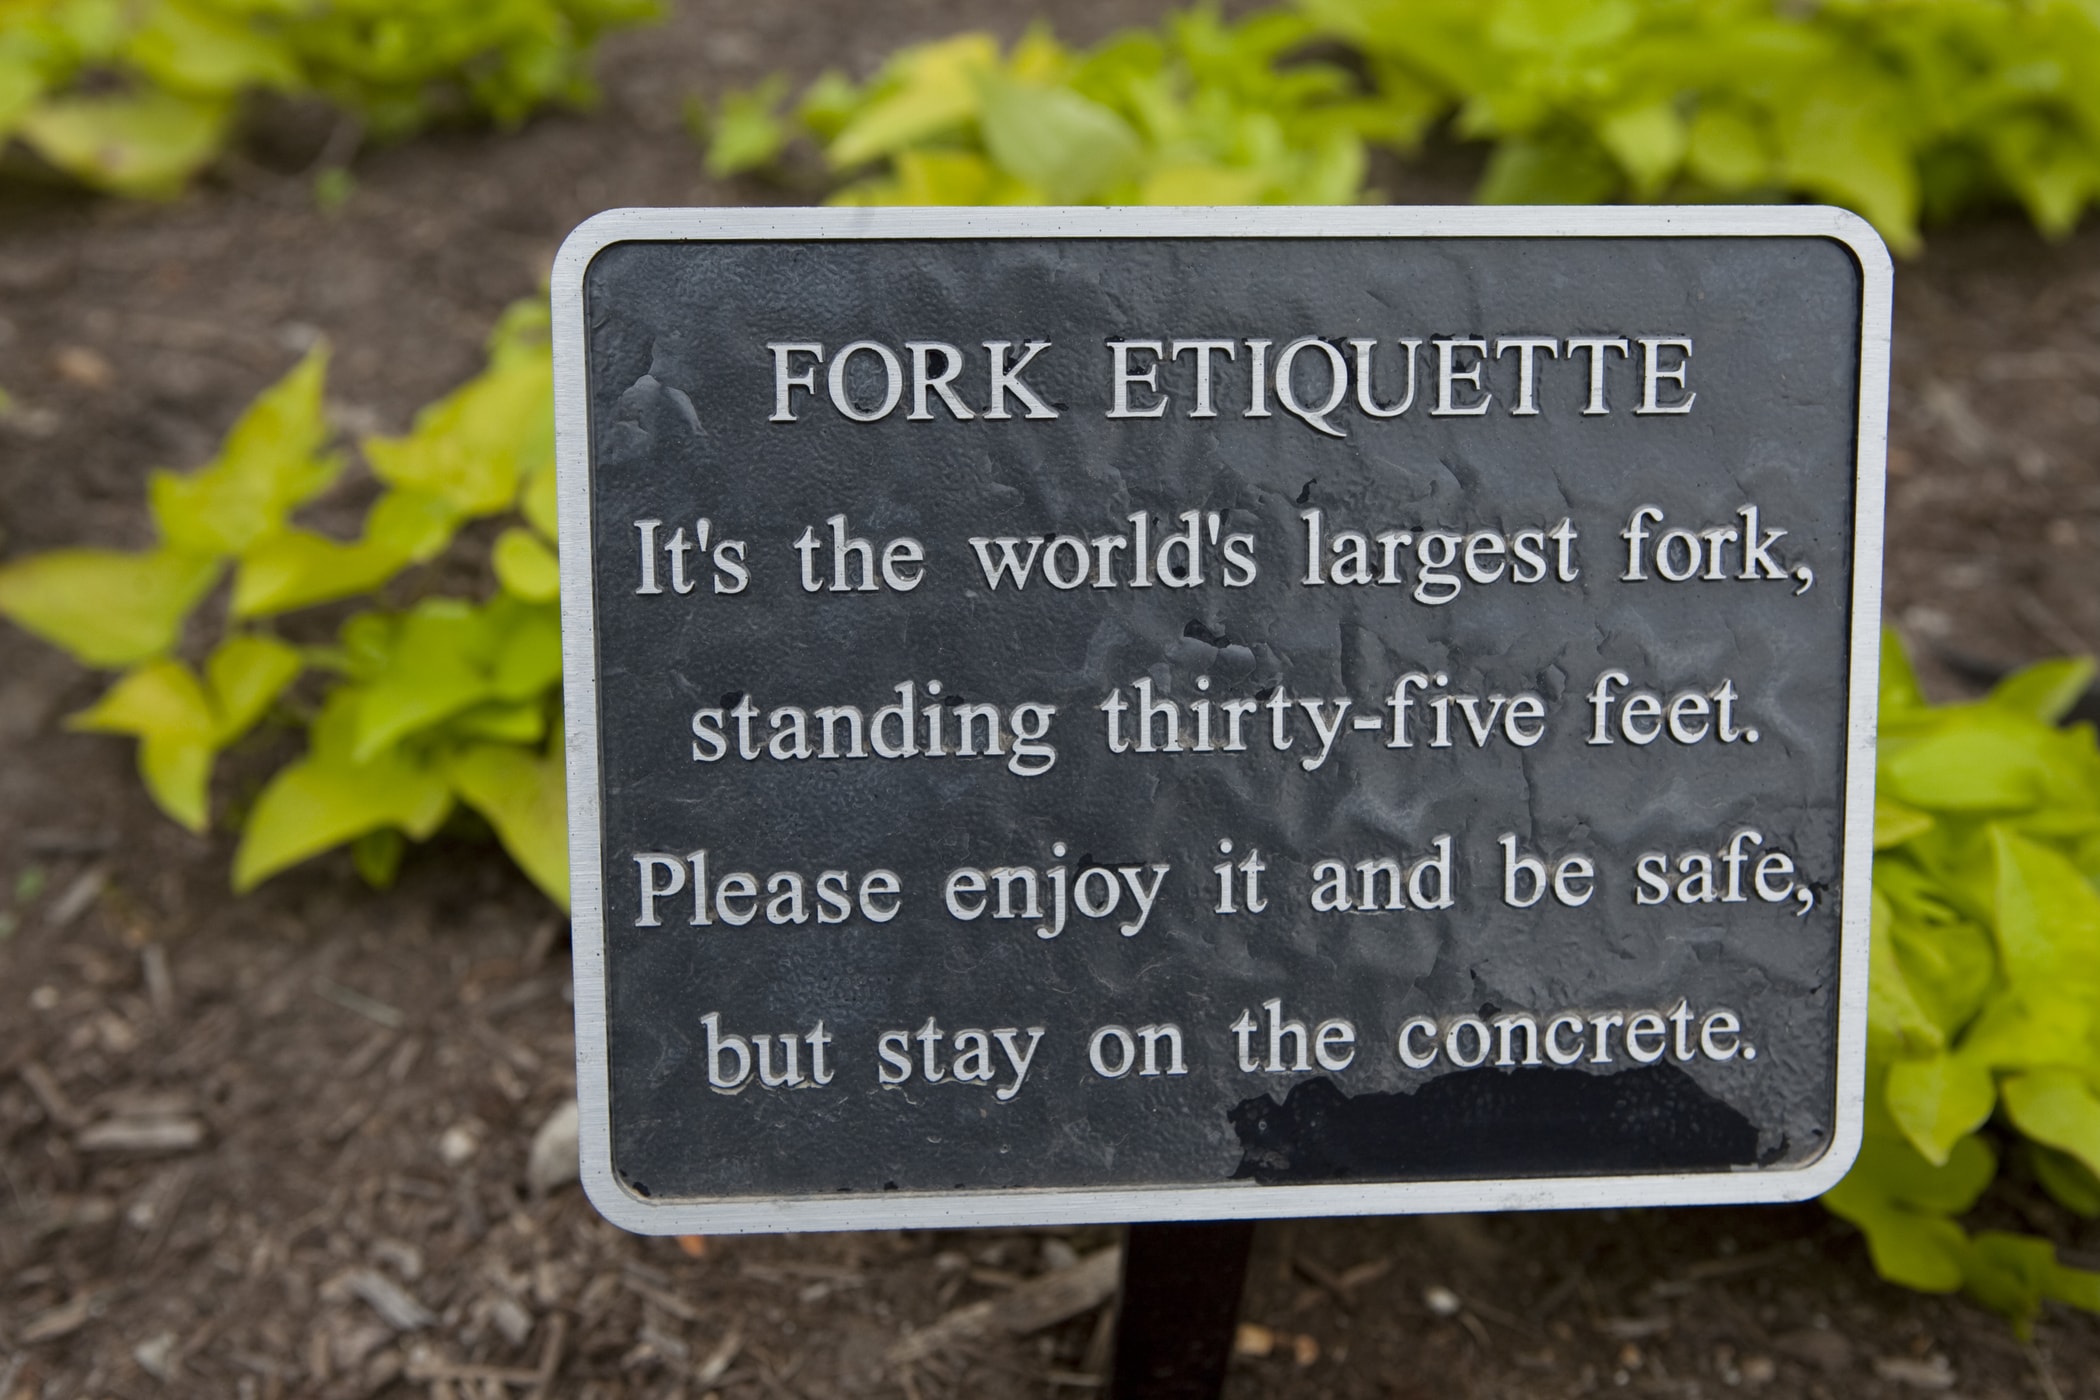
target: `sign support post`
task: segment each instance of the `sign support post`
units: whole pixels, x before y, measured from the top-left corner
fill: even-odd
[[[1136,1223],[1127,1229],[1122,1286],[1117,1305],[1114,1356],[1108,1400],[1217,1400],[1230,1362],[1254,1230],[1252,1220],[1187,1223]]]

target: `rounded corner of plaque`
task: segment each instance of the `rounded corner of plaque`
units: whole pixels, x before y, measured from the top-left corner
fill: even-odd
[[[673,1233],[659,1218],[660,1208],[650,1200],[630,1188],[606,1162],[586,1163],[580,1183],[588,1200],[603,1218],[619,1228],[635,1234],[650,1235]]]
[[[1862,1129],[1857,1121],[1840,1123],[1831,1140],[1820,1154],[1775,1176],[1784,1188],[1783,1200],[1804,1201],[1819,1197],[1837,1185],[1855,1164],[1862,1145]]]
[[[1885,283],[1893,279],[1893,258],[1887,243],[1875,225],[1854,211],[1837,206],[1815,206],[1814,212],[1821,222],[1823,235],[1847,248],[1871,281]]]
[[[559,247],[553,265],[552,281],[555,286],[580,285],[592,261],[607,248],[631,237],[630,226],[639,210],[627,208],[617,208],[602,211],[587,218],[573,228]]]

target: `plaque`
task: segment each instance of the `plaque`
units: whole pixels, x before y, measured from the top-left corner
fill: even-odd
[[[678,1233],[1278,1216],[1802,1199],[1842,1176],[1861,1133],[1891,263],[1867,224],[1831,208],[627,211],[599,215],[570,236],[553,280],[582,1175],[597,1207],[628,1229]]]

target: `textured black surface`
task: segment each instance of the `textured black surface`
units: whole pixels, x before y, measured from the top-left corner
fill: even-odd
[[[1578,1134],[1541,1098],[1535,1153],[1350,1156],[1368,1176],[1568,1174],[1814,1158],[1831,1130],[1860,276],[1846,249],[1823,239],[1662,239],[718,243],[614,245],[586,273],[614,1165],[654,1198],[1218,1182],[1243,1169],[1235,1108],[1315,1076],[1239,1072],[1229,1025],[1273,996],[1293,1018],[1352,1020],[1359,1054],[1334,1080],[1359,1124],[1430,1102],[1392,1047],[1403,1020],[1475,1010],[1733,1009],[1760,1057],[1643,1074],[1681,1087],[1605,1097],[1712,1116],[1727,1150],[1628,1159],[1625,1133]],[[1190,360],[1161,374],[1179,404],[1166,420],[1109,421],[1110,338],[1294,337],[1378,337],[1390,376],[1396,337],[1685,334],[1695,338],[1693,414],[1637,418],[1635,373],[1614,363],[1610,415],[1585,417],[1582,361],[1542,363],[1536,417],[1435,418],[1416,407],[1384,423],[1341,409],[1334,440],[1285,414],[1246,420],[1245,361],[1221,368],[1217,418],[1189,421]],[[1180,701],[1263,695],[1349,697],[1371,714],[1403,670],[1448,672],[1454,689],[1542,692],[1552,728],[1539,746],[1396,750],[1349,732],[1315,773],[1285,754],[1110,755],[1096,704],[1141,676]],[[901,681],[976,700],[1056,703],[1056,766],[1028,779],[991,760],[694,762],[691,715],[749,692],[759,706],[890,703]],[[948,340],[972,352],[957,389],[984,406],[983,340],[1051,340],[1026,376],[1062,413],[1056,421],[910,421],[846,422],[800,393],[798,423],[774,424],[771,341]],[[1259,583],[1249,588],[988,591],[966,542],[972,535],[1106,535],[1143,510],[1159,525],[1191,509],[1258,536]],[[1301,587],[1304,507],[1341,529],[1515,529],[1571,518],[1580,535],[1576,582],[1474,587],[1434,608],[1395,588]],[[675,897],[660,928],[638,928],[634,852],[702,849],[719,872],[893,868],[905,881],[903,913],[891,923],[690,929]],[[1046,942],[1025,921],[958,923],[942,910],[940,881],[956,865],[1049,864],[1064,841],[1068,864],[1172,864],[1157,909],[1135,938],[1082,918]],[[1723,525],[1753,502],[1817,583],[1626,584],[1618,579],[1627,514],[1651,502],[1678,525]],[[1631,865],[1640,852],[1714,847],[1745,824],[1794,855],[1818,893],[1806,918],[1790,903],[1636,907]],[[1590,747],[1585,691],[1606,666],[1666,691],[1733,678],[1763,743]],[[1047,1028],[1024,1088],[1008,1103],[986,1086],[877,1086],[876,1035],[939,1026]],[[1451,910],[1315,915],[1305,904],[1316,859],[1417,858],[1444,832],[1454,837],[1460,899]],[[635,596],[637,518],[700,518],[749,544],[754,583],[738,596]],[[928,576],[911,594],[804,593],[792,540],[842,511],[856,536],[923,540]],[[743,1035],[828,1029],[838,1078],[826,1089],[709,1091],[701,1016]],[[1581,850],[1599,859],[1598,894],[1582,909],[1502,906],[1499,834],[1542,854]],[[1085,1058],[1093,1027],[1162,1022],[1184,1029],[1188,1075],[1103,1081]],[[1210,870],[1221,837],[1268,860],[1266,913],[1214,916]],[[1501,402],[1515,393],[1513,355],[1487,372]],[[1627,1070],[1519,1071],[1544,1082]]]
[[[1569,1069],[1501,1070],[1485,1067],[1438,1076],[1413,1093],[1346,1095],[1328,1078],[1296,1084],[1280,1104],[1267,1096],[1249,1099],[1230,1115],[1246,1153],[1234,1176],[1262,1182],[1446,1178],[1460,1176],[1533,1177],[1563,1173],[1572,1159],[1591,1171],[1634,1172],[1708,1170],[1756,1164],[1758,1129],[1741,1113],[1707,1095],[1678,1067],[1664,1063],[1599,1076]]]

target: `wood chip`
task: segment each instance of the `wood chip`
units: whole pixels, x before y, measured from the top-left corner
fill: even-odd
[[[205,1138],[205,1124],[194,1117],[162,1116],[112,1117],[81,1130],[76,1138],[76,1144],[82,1152],[150,1153],[189,1151],[201,1146]]]
[[[350,988],[342,986],[324,976],[316,976],[311,984],[315,993],[331,1003],[389,1029],[398,1029],[406,1023],[406,1015],[400,1009]]]
[[[74,857],[100,855],[109,851],[117,845],[117,836],[111,832],[71,832],[48,828],[26,831],[20,838],[23,848],[31,854],[58,857]]]
[[[61,930],[70,926],[90,908],[103,892],[109,880],[109,868],[104,865],[96,865],[84,872],[55,900],[46,913],[46,923],[52,928]]]
[[[700,1320],[702,1313],[690,1304],[670,1293],[627,1274],[619,1279],[628,1289],[666,1313],[685,1321],[692,1322]]]
[[[372,1066],[393,1044],[396,1038],[395,1032],[385,1028],[375,1029],[338,1067],[338,1076],[345,1079],[358,1077]]]
[[[1722,1256],[1694,1263],[1683,1270],[1681,1278],[1689,1283],[1717,1279],[1759,1270],[1786,1262],[1797,1255],[1790,1243],[1749,1253]]]
[[[1343,1289],[1351,1291],[1382,1278],[1394,1267],[1394,1259],[1386,1257],[1368,1261],[1349,1268],[1340,1275],[1337,1281]]]
[[[356,1296],[368,1304],[390,1327],[403,1332],[419,1330],[436,1322],[438,1318],[410,1293],[376,1270],[364,1269],[351,1271],[339,1276],[329,1284],[325,1291],[340,1296],[344,1294]]]
[[[18,1071],[19,1076],[30,1090],[53,1123],[62,1128],[70,1130],[79,1126],[82,1121],[81,1113],[65,1094],[55,1078],[39,1061],[31,1059],[22,1064]]]
[[[732,1329],[693,1372],[693,1381],[702,1387],[711,1385],[722,1378],[743,1348],[743,1339],[741,1333]]]
[[[85,1325],[91,1318],[95,1299],[92,1294],[83,1293],[34,1317],[23,1327],[18,1339],[22,1345],[29,1346],[65,1337]]]
[[[1936,1355],[1922,1360],[1904,1357],[1876,1357],[1873,1363],[1875,1374],[1882,1379],[1914,1388],[1932,1391],[1943,1391],[1953,1388],[1956,1378],[1946,1358]]]
[[[441,1357],[418,1354],[409,1359],[403,1373],[407,1379],[417,1382],[492,1382],[502,1385],[530,1386],[538,1382],[538,1370],[453,1362]]]
[[[989,1335],[1025,1336],[1099,1307],[1116,1293],[1120,1278],[1121,1248],[1112,1246],[1081,1259],[1077,1264],[1033,1279],[998,1297],[957,1308],[928,1326],[909,1333],[890,1350],[889,1359],[899,1366],[918,1362],[962,1341]]]
[[[1624,1342],[1643,1340],[1668,1333],[1674,1325],[1672,1318],[1659,1316],[1630,1318],[1599,1318],[1594,1320],[1595,1329],[1606,1337]]]
[[[544,1400],[550,1393],[563,1361],[568,1323],[567,1314],[555,1311],[549,1318],[548,1332],[537,1370],[536,1380],[526,1400]]]
[[[146,944],[141,950],[142,978],[151,1004],[156,1014],[163,1018],[171,1016],[175,1010],[176,996],[169,958],[164,944],[154,942]]]
[[[558,919],[548,918],[536,926],[530,938],[522,960],[527,970],[537,970],[545,963],[561,933],[562,925]]]

